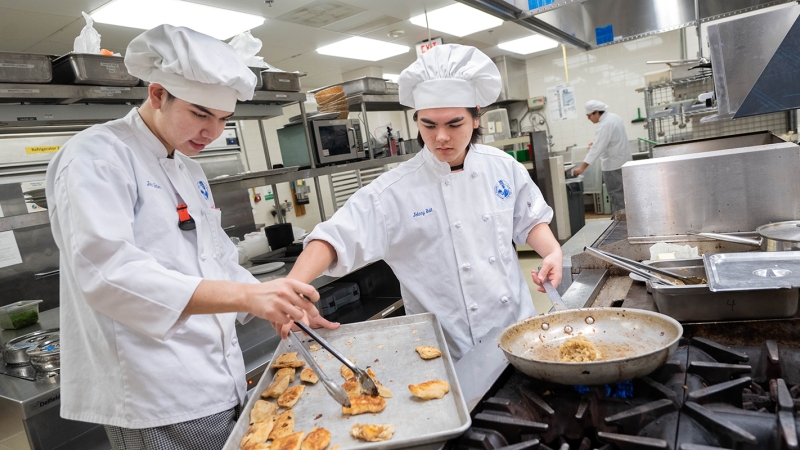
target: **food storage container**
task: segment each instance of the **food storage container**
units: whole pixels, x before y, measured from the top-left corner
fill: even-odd
[[[21,301],[0,307],[0,328],[9,330],[22,328],[28,326],[38,323],[39,319],[39,303],[44,302],[41,300],[31,300],[27,301]]]

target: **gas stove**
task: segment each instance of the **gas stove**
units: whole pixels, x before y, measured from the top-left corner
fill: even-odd
[[[775,450],[797,450],[800,423],[800,357],[800,327],[783,327],[788,335],[777,333],[774,326],[759,335],[766,339],[758,344],[754,342],[763,326],[751,323],[738,328],[723,324],[706,324],[694,330],[690,325],[672,359],[648,376],[617,385],[595,386],[565,386],[547,383],[530,378],[509,365],[483,400],[473,411],[473,425],[454,445],[460,449],[492,449],[499,448],[519,450],[534,448],[541,450],[709,450],[713,448]],[[702,335],[724,336],[721,343]]]

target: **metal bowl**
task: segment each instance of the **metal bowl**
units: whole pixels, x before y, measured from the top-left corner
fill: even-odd
[[[30,363],[38,372],[52,372],[60,370],[60,343],[58,339],[56,339],[41,341],[34,347],[27,351]]]
[[[59,335],[59,329],[54,329],[42,330],[20,336],[7,342],[3,348],[3,359],[7,364],[12,365],[29,364],[29,357],[27,351],[43,341],[49,340],[58,339]]]
[[[536,379],[566,385],[594,385],[624,381],[647,375],[668,361],[677,348],[683,329],[679,322],[667,316],[649,311],[618,308],[587,308],[583,309],[559,311],[529,318],[506,328],[499,338],[499,345],[512,365],[522,372]],[[560,362],[558,349],[568,338],[584,336],[594,343],[605,358],[599,361],[575,363]]]

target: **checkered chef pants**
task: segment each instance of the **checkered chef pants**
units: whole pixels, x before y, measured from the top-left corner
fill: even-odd
[[[202,418],[164,426],[141,429],[132,429],[106,425],[105,429],[113,450],[221,450],[233,429],[241,411],[241,407],[238,406],[228,410]]]

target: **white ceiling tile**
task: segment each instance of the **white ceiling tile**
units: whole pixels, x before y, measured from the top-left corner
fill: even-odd
[[[110,0],[0,0],[0,8],[6,8],[33,12],[62,15],[72,17],[76,19],[81,18],[81,11],[91,12]]]
[[[46,38],[53,33],[75,21],[76,19],[72,17],[61,15],[19,10],[0,7],[0,49],[5,48],[5,41],[13,39],[17,40],[38,42]]]

